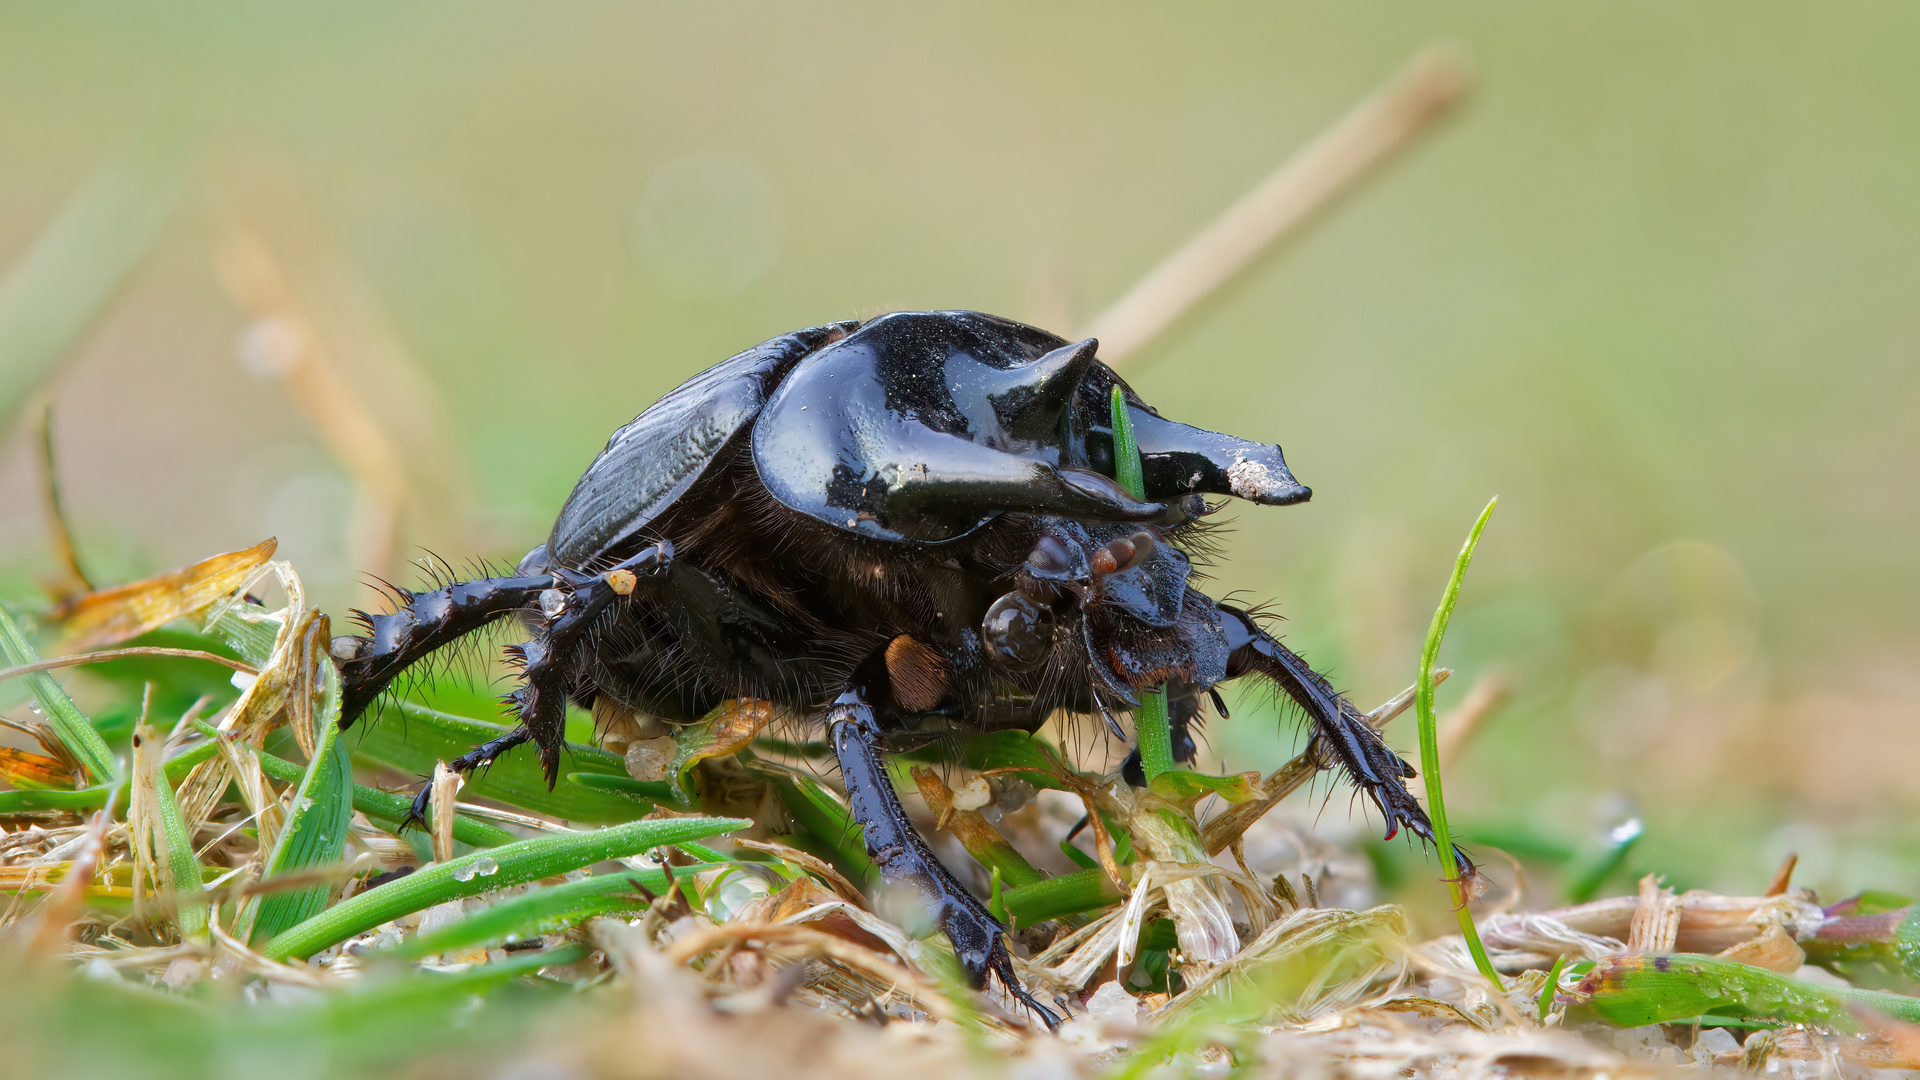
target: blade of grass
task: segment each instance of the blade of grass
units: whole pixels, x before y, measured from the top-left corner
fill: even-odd
[[[1864,914],[1842,915],[1826,920],[1812,936],[1800,940],[1809,962],[1849,976],[1856,965],[1874,965],[1891,974],[1903,974],[1909,981],[1920,982],[1920,905],[1910,903],[1904,907]]]
[[[590,917],[626,911],[644,911],[649,904],[634,883],[658,895],[666,893],[670,883],[665,870],[627,870],[539,888],[464,918],[433,933],[413,937],[393,950],[395,956],[410,959],[528,939],[564,930]],[[674,867],[674,876],[696,874],[733,864],[723,862]]]
[[[120,779],[117,764],[109,748],[88,719],[53,678],[43,671],[24,676],[36,700],[61,742],[83,767],[97,785]],[[4,608],[0,608],[0,650],[9,666],[38,664],[39,659]]]
[[[1458,558],[1424,642],[1419,665],[1416,700],[1422,767],[1427,797],[1427,808],[1450,888],[1462,934],[1481,974],[1496,987],[1504,987],[1488,956],[1469,910],[1457,852],[1452,842],[1444,805],[1435,710],[1433,669],[1465,575],[1483,531],[1497,505],[1497,497],[1490,500],[1472,528]]]
[[[674,786],[664,781],[641,781],[628,776],[605,773],[568,773],[565,778],[568,782],[586,788],[617,793],[651,803],[677,803]]]
[[[265,876],[277,876],[339,861],[344,851],[352,809],[351,776],[346,748],[338,728],[340,699],[338,672],[331,663],[322,661],[315,666],[323,681],[321,708],[313,716],[315,751],[292,801],[292,813],[265,865]],[[276,891],[261,898],[251,937],[263,941],[319,913],[327,904],[333,885],[322,883],[304,889]]]
[[[109,796],[126,788],[125,781],[117,784],[103,784],[77,790],[44,790],[0,792],[0,816],[39,810],[95,810],[105,805]],[[196,766],[218,753],[218,747],[210,741],[196,746],[166,761],[161,768],[169,784],[178,784]],[[299,768],[288,763],[297,775]]]
[[[742,758],[770,780],[790,816],[825,851],[813,853],[824,855],[841,873],[858,886],[866,888],[878,881],[878,871],[866,854],[863,830],[851,818],[845,806],[815,780],[802,774],[751,759],[751,754],[742,753]],[[808,848],[805,843],[795,843],[796,847]]]
[[[1624,864],[1634,846],[1644,834],[1644,826],[1636,817],[1615,828],[1610,835],[1608,848],[1586,869],[1577,875],[1568,887],[1567,895],[1569,904],[1582,904],[1593,899],[1602,887]]]
[[[1538,1016],[1543,1026],[1549,1018],[1560,978],[1570,959],[1569,954],[1562,954],[1556,959],[1549,972],[1541,991],[1538,1004]]]
[[[203,873],[177,802],[159,760],[164,748],[164,738],[148,724],[153,688],[149,683],[143,691],[141,715],[133,733],[131,778],[135,794],[130,804],[129,825],[153,856],[153,872],[159,890],[171,901],[173,920],[182,940],[206,944],[208,919]]]
[[[1164,688],[1142,694],[1134,717],[1135,737],[1145,778],[1150,784],[1157,776],[1176,768],[1172,750],[1169,713]],[[1110,401],[1116,480],[1136,500],[1145,500],[1143,465],[1133,433],[1124,390],[1117,384],[1112,390]]]
[[[565,750],[571,765],[564,780],[550,791],[533,753],[507,753],[469,778],[463,796],[492,798],[536,814],[573,822],[597,824],[632,821],[650,813],[652,805],[621,792],[569,782],[572,773],[597,773],[626,778],[624,759],[598,748],[568,743]],[[450,714],[405,701],[389,706],[384,716],[363,718],[347,737],[353,753],[422,777],[432,775],[436,761],[449,760],[507,732],[504,726]]]
[[[1091,869],[1059,875],[1040,882],[1003,890],[1002,903],[1007,914],[1021,926],[1033,926],[1043,922],[1104,908],[1125,899],[1107,873],[1097,866]]]
[[[130,640],[205,607],[241,587],[257,568],[269,560],[278,546],[275,539],[269,538],[249,548],[215,555],[193,564],[130,583],[77,596],[55,607],[45,620],[61,632],[60,652],[78,653]],[[216,662],[231,664],[225,658],[214,658]]]
[[[1576,1011],[1621,1027],[1636,1027],[1710,1014],[1748,1019],[1768,1018],[1800,1023],[1829,1023],[1848,1028],[1857,1026],[1851,1014],[1856,1007],[1869,1008],[1906,1023],[1920,1022],[1920,999],[1898,994],[1826,985],[1796,979],[1761,968],[1704,955],[1684,954],[1616,957],[1601,961],[1573,991]]]
[[[350,898],[277,935],[262,951],[273,959],[302,958],[400,916],[444,902],[560,874],[609,859],[629,857],[658,846],[677,844],[719,834],[752,824],[744,819],[696,817],[638,821],[590,832],[537,837],[430,866]]]
[[[176,911],[176,923],[183,939],[205,943],[207,939],[208,907],[204,893],[204,873],[196,857],[191,838],[186,829],[172,787],[159,775],[156,779],[157,806],[164,860],[170,872],[171,881],[167,883],[173,892]]]

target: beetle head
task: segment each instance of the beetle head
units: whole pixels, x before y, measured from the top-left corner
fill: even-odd
[[[883,539],[941,543],[965,535],[1003,512],[1046,513],[1094,522],[1175,524],[1186,516],[1186,496],[1212,492],[1275,505],[1303,501],[1310,493],[1293,479],[1278,449],[1168,421],[1125,390],[1145,468],[1147,498],[1137,501],[1115,484],[1107,394],[1120,378],[1096,359],[1094,340],[1073,344],[1030,326],[974,312],[907,312],[883,316],[801,360],[769,398],[753,426],[752,455],[760,480],[779,503],[844,530]]]
[[[1170,680],[1210,684],[1223,676],[1227,654],[1224,633],[1211,601],[1187,588],[1192,563],[1164,528],[1139,529],[1113,523],[1087,524],[1066,518],[1048,517],[1030,554],[1012,577],[1010,590],[989,607],[982,624],[982,639],[994,663],[1013,670],[1028,670],[1076,653],[1107,698],[1132,706],[1137,692]]]

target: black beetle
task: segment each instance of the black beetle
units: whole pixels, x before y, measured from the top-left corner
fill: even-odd
[[[334,641],[345,689],[342,725],[350,725],[410,662],[511,612],[522,616],[532,638],[507,650],[522,670],[508,701],[521,722],[507,735],[450,764],[467,771],[528,740],[537,745],[550,785],[557,776],[566,704],[692,723],[728,698],[758,698],[824,722],[870,854],[886,876],[926,895],[976,986],[990,974],[1051,1024],[1055,1017],[1023,991],[1012,970],[1001,925],[933,856],[900,805],[881,763],[889,735],[942,723],[965,730],[1038,726],[1055,710],[1106,717],[1137,705],[1137,693],[1166,683],[1178,755],[1192,761],[1191,725],[1218,682],[1248,674],[1270,680],[1303,708],[1335,760],[1386,816],[1390,836],[1402,825],[1431,840],[1430,823],[1403,783],[1414,774],[1326,681],[1242,609],[1213,601],[1190,585],[1190,555],[1216,494],[1277,506],[1307,501],[1278,449],[1162,419],[1097,358],[1094,340],[1072,344],[1038,329],[982,313],[906,312],[806,329],[765,342],[693,377],[616,433],[567,498],[549,538],[509,575],[405,593],[393,613],[363,616],[369,635]],[[1115,480],[1110,395],[1123,389],[1145,470],[1145,500],[1132,499]]]

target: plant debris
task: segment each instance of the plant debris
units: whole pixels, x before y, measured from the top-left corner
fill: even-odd
[[[182,620],[203,651],[245,661],[232,698],[169,718],[154,711],[170,687],[149,683],[125,753],[109,745],[45,670],[29,674],[39,716],[10,721],[41,747],[0,756],[0,945],[7,970],[0,1028],[17,1063],[53,1053],[53,1033],[91,1011],[152,1012],[183,1063],[226,1041],[268,1040],[302,1027],[305,1048],[349,1075],[472,1073],[630,1077],[1009,1073],[1070,1076],[1170,1074],[1631,1076],[1677,1066],[1804,1075],[1919,1068],[1920,948],[1920,911],[1909,898],[1869,893],[1826,907],[1785,877],[1756,898],[1671,890],[1649,875],[1636,893],[1553,910],[1488,914],[1474,924],[1504,987],[1489,983],[1460,936],[1415,942],[1400,907],[1321,907],[1311,872],[1297,889],[1260,834],[1290,828],[1263,813],[1320,767],[1316,747],[1270,777],[1166,771],[1145,789],[1082,767],[1045,739],[994,735],[962,748],[963,768],[903,770],[896,784],[925,803],[929,834],[950,835],[1016,937],[1020,978],[1070,1016],[1052,1035],[996,990],[970,990],[926,912],[882,887],[861,854],[840,793],[813,770],[819,748],[769,739],[766,707],[736,702],[670,737],[676,749],[644,780],[610,752],[576,745],[573,770],[552,793],[525,777],[436,784],[426,828],[404,831],[408,796],[355,780],[369,770],[417,774],[494,726],[408,705],[406,732],[343,742],[323,616],[306,607],[297,573],[265,546],[75,601],[101,626],[134,625],[107,600]],[[425,1025],[453,1022],[455,1006],[493,1018],[458,1039],[417,1037]],[[1071,807],[1086,815],[1091,851],[1058,840]],[[10,633],[8,663],[37,665],[24,633]],[[285,600],[272,610],[246,598],[269,586]],[[1373,714],[1380,725],[1406,706],[1408,693]]]

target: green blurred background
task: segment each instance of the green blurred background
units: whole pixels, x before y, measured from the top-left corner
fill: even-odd
[[[1456,42],[1477,72],[1469,101],[1447,122],[1129,364],[1131,382],[1167,414],[1281,444],[1316,498],[1304,508],[1238,512],[1217,589],[1280,602],[1290,640],[1368,707],[1403,687],[1460,538],[1488,496],[1502,496],[1445,651],[1444,707],[1491,673],[1512,693],[1447,772],[1455,816],[1491,835],[1525,829],[1581,853],[1636,813],[1650,826],[1629,870],[1662,869],[1677,883],[1755,892],[1788,849],[1823,890],[1920,889],[1920,562],[1914,555],[1920,447],[1920,10],[1909,5],[1513,4],[502,5],[467,2],[282,6],[0,5],[0,267],[16,266],[90,181],[172,209],[128,279],[47,374],[66,496],[88,568],[115,581],[276,536],[329,611],[369,602],[348,539],[354,484],[260,355],[258,322],[215,269],[237,223],[270,238],[346,376],[384,421],[412,474],[403,552],[512,559],[532,545],[607,434],[687,375],[765,337],[803,325],[903,308],[977,307],[1071,332],[1429,41]],[[0,460],[0,562],[8,595],[25,599],[50,568],[28,412],[14,407]],[[1252,697],[1210,739],[1228,767],[1272,766],[1294,749],[1293,727]],[[1336,793],[1322,821],[1335,828],[1348,809]]]

